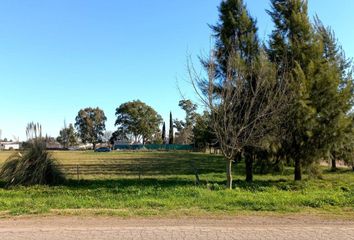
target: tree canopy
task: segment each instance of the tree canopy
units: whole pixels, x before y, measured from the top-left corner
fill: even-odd
[[[159,127],[162,122],[162,118],[154,109],[143,102],[139,100],[134,100],[136,101],[127,102],[120,105],[116,110],[116,114],[117,118],[114,126],[118,126],[118,131],[125,134],[132,134],[136,143],[141,141],[144,145],[147,142],[152,140],[155,133],[160,131]]]
[[[76,120],[75,126],[78,132],[78,134],[80,138],[83,143],[92,143],[93,145],[94,150],[98,142],[99,144],[102,140],[102,136],[104,135],[105,127],[105,123],[107,119],[104,113],[104,111],[98,108],[99,107],[95,108],[88,107],[90,108],[81,109],[78,113]]]
[[[175,119],[174,122],[174,126],[177,130],[175,138],[175,143],[180,144],[192,144],[193,142],[193,128],[195,124],[197,115],[196,111],[197,109],[197,105],[192,102],[191,100],[187,99],[185,100],[180,100],[179,102],[179,106],[184,110],[186,115],[184,121]]]
[[[301,0],[271,0],[272,9],[268,12],[273,20],[275,27],[270,37],[268,53],[270,60],[277,64],[282,70],[281,74],[287,73],[291,82],[290,90],[293,100],[289,112],[289,121],[282,123],[287,135],[282,142],[282,147],[287,157],[295,162],[295,180],[301,180],[302,168],[310,166],[323,157],[338,139],[338,131],[345,120],[345,116],[352,105],[351,80],[343,82],[342,74],[345,68],[338,51],[335,40],[329,31],[316,18],[317,26],[310,22],[307,9],[307,1]]]
[[[64,128],[59,132],[59,136],[57,137],[57,141],[65,148],[66,148],[77,145],[78,140],[77,139],[77,135],[75,132],[75,130],[72,124],[68,124],[70,125],[68,127],[64,126]]]

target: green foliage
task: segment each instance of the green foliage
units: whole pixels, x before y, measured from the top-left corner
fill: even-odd
[[[172,116],[172,112],[170,112],[169,125],[169,144],[174,144],[174,133],[173,128],[174,128]]]
[[[179,106],[184,110],[186,114],[185,121],[185,126],[192,126],[195,124],[195,120],[197,115],[196,111],[197,109],[197,105],[192,102],[192,101],[188,99],[186,100],[180,100],[179,102]]]
[[[346,128],[340,128],[339,131],[338,135],[335,136],[339,139],[331,146],[331,147],[328,153],[328,159],[329,159],[333,161],[340,160],[344,161],[346,165],[351,166],[352,166],[354,171],[354,123],[353,116],[349,114],[348,118],[350,119],[350,123],[348,126],[347,121],[349,119],[345,118],[343,119],[344,123],[340,125]],[[333,169],[331,170],[335,170],[337,169]]]
[[[158,131],[153,134],[151,139],[147,142],[145,143],[150,144],[155,144],[160,145],[164,144],[162,139],[162,135],[160,131]]]
[[[193,140],[193,128],[195,124],[197,113],[196,114],[197,106],[197,105],[193,103],[189,100],[180,100],[179,102],[179,106],[184,110],[186,115],[184,121],[180,120],[174,120],[174,126],[177,130],[176,134],[174,141],[175,144],[192,144]]]
[[[217,139],[212,128],[212,121],[211,117],[209,113],[205,111],[202,115],[197,114],[195,125],[193,129],[193,141],[195,146],[199,149],[204,149],[210,145],[212,144],[216,144],[217,140]]]
[[[116,114],[117,118],[115,124],[120,132],[126,134],[132,134],[137,142],[141,139],[144,145],[147,141],[151,141],[156,133],[160,131],[159,126],[162,122],[161,116],[151,107],[147,105],[139,100],[133,101],[121,104],[116,110]]]
[[[268,12],[272,18],[276,28],[272,33],[269,43],[268,53],[271,60],[280,66],[280,75],[284,71],[291,76],[291,94],[293,98],[292,104],[289,110],[289,120],[283,124],[287,137],[281,143],[285,157],[295,160],[295,179],[301,180],[301,166],[305,166],[310,172],[313,167],[313,163],[326,156],[343,138],[343,131],[352,121],[347,115],[353,104],[352,84],[350,74],[347,70],[349,65],[342,51],[337,45],[334,35],[329,29],[325,28],[317,18],[314,26],[309,22],[307,8],[307,1],[301,0],[272,0],[272,10]]]
[[[64,127],[61,131],[60,129],[59,136],[57,137],[57,141],[65,148],[66,148],[77,145],[78,143],[77,135],[72,124],[68,124],[70,125],[68,127]]]
[[[275,28],[270,36],[268,53],[272,62],[276,62],[281,68],[281,74],[285,71],[294,69],[296,66],[296,61],[302,69],[306,69],[311,60],[310,56],[315,53],[314,48],[312,27],[308,17],[307,1],[303,0],[271,0],[271,11],[267,11],[271,17],[275,25]]]
[[[162,133],[162,137],[161,135],[162,140],[162,144],[165,144],[166,142],[166,127],[165,122],[163,122]]]
[[[331,98],[323,99],[319,95],[318,98],[322,100],[322,105],[331,104],[326,101],[331,101],[335,103],[331,105],[331,114],[328,118],[332,118],[332,124],[329,128],[328,134],[331,135],[332,140],[328,149],[328,157],[333,163],[338,159],[344,160],[347,164],[351,165],[353,161],[353,153],[354,149],[353,140],[354,135],[353,126],[353,116],[349,113],[352,109],[354,96],[353,91],[352,72],[351,67],[352,63],[351,60],[347,59],[343,50],[338,43],[333,30],[329,27],[325,27],[317,16],[315,19],[315,25],[316,33],[322,41],[323,45],[323,58],[329,66],[331,66],[333,70],[327,74],[328,78],[327,85],[332,86],[326,91],[330,90]],[[335,170],[335,164],[332,164],[332,170]]]
[[[87,143],[92,143],[94,148],[95,148],[96,144],[102,141],[102,137],[104,134],[105,126],[105,122],[107,119],[103,111],[97,107],[98,108],[93,108],[89,108],[81,109],[78,113],[76,120],[75,126],[78,132],[80,138],[82,142]]]
[[[230,54],[235,54],[240,56],[240,58],[244,60],[246,64],[251,65],[259,53],[259,42],[257,34],[256,20],[251,17],[247,10],[243,0],[227,0],[221,2],[219,9],[219,21],[215,26],[211,26],[216,40],[215,48],[217,61],[216,66],[216,74],[222,78],[226,77],[228,70]]]

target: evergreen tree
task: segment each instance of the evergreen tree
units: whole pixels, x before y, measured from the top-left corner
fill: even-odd
[[[306,167],[310,166],[325,155],[331,145],[336,142],[335,132],[338,128],[339,120],[343,112],[339,107],[342,98],[348,90],[347,88],[341,88],[340,73],[337,66],[326,59],[328,52],[324,39],[317,34],[309,20],[307,10],[307,1],[303,0],[271,0],[272,10],[268,12],[272,18],[275,25],[275,29],[271,35],[268,52],[270,59],[279,66],[282,74],[286,73],[290,76],[291,82],[291,88],[289,93],[292,97],[292,104],[289,110],[289,121],[283,125],[287,133],[282,144],[283,152],[287,153],[286,157],[292,159],[295,164],[295,180],[302,180],[302,167]]]
[[[221,2],[219,9],[219,21],[215,26],[211,26],[216,41],[215,45],[216,57],[216,71],[219,77],[221,77],[221,81],[225,78],[228,72],[228,63],[230,54],[237,54],[248,66],[252,66],[256,57],[259,55],[259,42],[257,34],[256,20],[251,17],[247,10],[243,0],[227,0]]]
[[[72,124],[69,124],[68,128],[67,126],[66,128],[66,124],[64,124],[64,128],[60,130],[59,135],[57,138],[57,141],[65,148],[71,147],[72,146],[77,145],[78,140],[77,139],[77,135],[75,132],[75,130]]]
[[[166,142],[166,129],[165,122],[163,122],[162,133],[162,141],[164,145]]]
[[[268,53],[271,60],[280,66],[281,69],[291,76],[291,87],[293,97],[292,108],[289,112],[289,120],[284,126],[287,131],[287,135],[282,143],[282,146],[290,159],[294,160],[295,164],[295,180],[301,180],[302,176],[302,171],[301,166],[310,160],[306,159],[310,152],[314,153],[315,149],[312,141],[315,137],[313,131],[316,126],[316,108],[311,100],[311,90],[313,83],[310,67],[313,69],[314,63],[310,64],[311,60],[318,57],[319,53],[315,58],[316,52],[314,46],[311,23],[308,18],[307,9],[307,1],[299,0],[271,0],[272,11],[268,11],[275,25],[275,29],[271,34]]]
[[[173,127],[173,126],[172,111],[171,113],[170,111],[169,129],[169,144],[173,144],[174,142]]]
[[[333,67],[337,74],[333,76],[332,82],[334,82],[333,89],[338,91],[333,91],[333,99],[336,103],[331,110],[332,112],[332,123],[331,130],[327,132],[334,138],[329,145],[328,153],[332,164],[332,170],[336,171],[336,161],[340,156],[345,159],[347,159],[349,154],[345,154],[352,145],[350,138],[353,137],[352,133],[353,119],[350,114],[353,104],[353,88],[351,66],[351,60],[347,59],[343,50],[336,39],[334,31],[329,27],[325,27],[317,16],[315,19],[315,26],[316,32],[322,40],[323,45],[323,57],[326,63]]]
[[[271,0],[272,11],[267,11],[274,23],[275,27],[270,37],[268,53],[271,61],[276,63],[280,66],[282,71],[294,71],[296,64],[299,64],[302,70],[306,70],[311,60],[311,55],[316,52],[313,42],[314,41],[312,27],[308,17],[307,0]]]

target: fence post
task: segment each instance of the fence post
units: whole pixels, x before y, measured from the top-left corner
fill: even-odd
[[[141,167],[139,163],[138,167],[138,171],[139,181],[141,180]]]
[[[77,180],[79,181],[80,180],[79,173],[79,165],[77,163]]]
[[[194,171],[195,177],[195,185],[199,185],[200,183],[199,175],[198,173],[198,169],[195,163],[195,160],[192,160],[191,163],[192,167]]]

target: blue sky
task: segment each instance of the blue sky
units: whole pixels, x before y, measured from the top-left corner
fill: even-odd
[[[177,81],[185,97],[194,99],[193,92],[188,82],[186,63],[189,54],[198,67],[198,55],[206,54],[212,45],[211,32],[207,24],[213,24],[217,21],[219,0],[180,0],[176,1],[156,0],[142,1],[104,0],[1,0],[0,5],[0,127],[3,137],[12,138],[16,136],[25,141],[25,128],[28,122],[33,121],[42,123],[44,131],[55,138],[65,119],[67,123],[73,123],[77,112],[84,107],[99,107],[104,110],[108,120],[106,124],[108,130],[114,130],[115,110],[121,103],[136,99],[140,99],[156,109],[167,122],[170,109],[175,117],[182,118],[184,113],[177,107],[181,96],[177,88]],[[326,25],[331,25],[349,57],[354,56],[354,32],[351,25],[354,21],[354,1],[350,0],[333,1],[329,0],[310,0],[309,6],[310,14],[317,13]],[[269,0],[246,0],[250,13],[258,19],[259,36],[266,39],[273,25],[264,10],[269,8]]]

